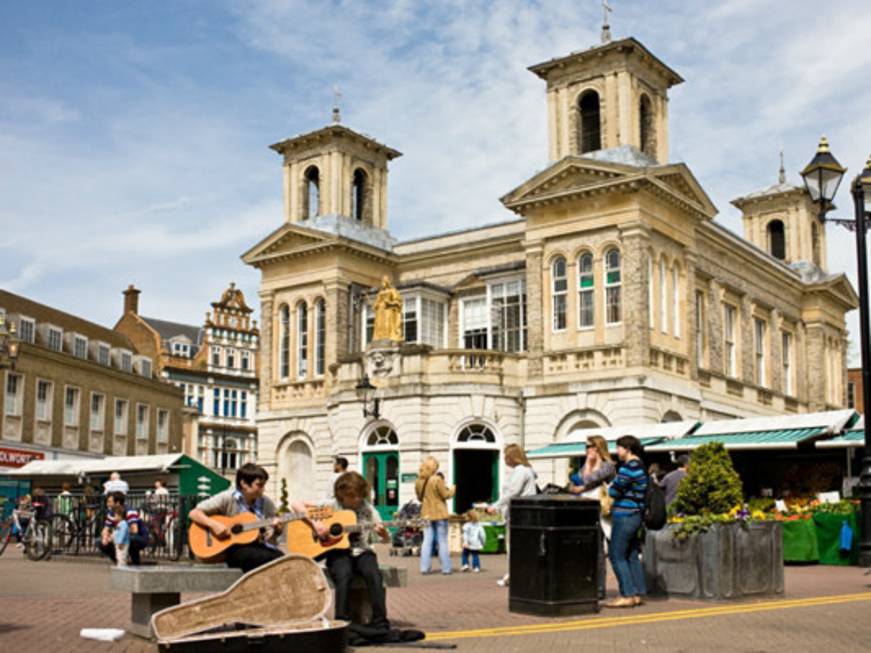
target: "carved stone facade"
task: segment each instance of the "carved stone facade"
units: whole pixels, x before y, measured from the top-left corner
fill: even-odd
[[[529,449],[547,445],[579,427],[816,411],[845,405],[844,314],[858,303],[844,275],[828,275],[823,261],[778,260],[753,236],[745,240],[715,223],[716,209],[686,165],[667,162],[667,89],[682,80],[635,40],[627,39],[532,67],[547,82],[552,163],[500,200],[518,218],[503,223],[403,242],[388,238],[385,213],[369,227],[345,212],[298,220],[292,210],[285,223],[242,256],[245,262],[261,270],[262,372],[258,420],[261,460],[270,470],[274,493],[286,477],[292,498],[320,498],[327,493],[333,455],[344,455],[374,483],[377,503],[385,513],[413,498],[412,480],[424,455],[436,455],[449,482],[459,485],[454,509],[495,497],[505,472],[498,451],[514,441]],[[385,274],[402,294],[404,339],[387,375],[377,380],[381,416],[367,420],[354,388],[363,375],[372,326],[371,302]],[[598,128],[602,148],[581,154],[565,144],[577,141],[571,116],[582,110],[575,96],[587,87],[602,88]],[[345,153],[348,145],[380,155],[385,179],[389,148],[344,128],[314,132],[323,157]],[[645,88],[652,102],[655,152],[641,153],[640,94]],[[741,205],[752,207],[773,191],[783,211],[808,203],[803,192],[762,190]],[[564,464],[538,463],[541,482],[564,480]],[[293,148],[284,147],[284,166],[297,166]],[[789,246],[796,257],[813,250]]]

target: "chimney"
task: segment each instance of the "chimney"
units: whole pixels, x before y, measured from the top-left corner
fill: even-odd
[[[130,284],[127,289],[123,291],[124,299],[124,312],[125,314],[129,313],[138,314],[140,290],[136,289],[134,285]]]

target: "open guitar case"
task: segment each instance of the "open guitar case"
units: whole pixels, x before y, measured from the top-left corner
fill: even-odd
[[[341,653],[347,646],[348,622],[331,620],[326,617],[332,603],[332,593],[322,569],[310,558],[291,554],[249,572],[220,594],[190,601],[159,611],[152,616],[152,626],[160,652],[197,653],[213,652],[230,653],[254,651],[265,653],[292,651],[296,653]]]

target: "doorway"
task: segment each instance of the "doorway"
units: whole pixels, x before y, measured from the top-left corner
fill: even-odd
[[[457,490],[454,500],[454,513],[461,514],[472,508],[474,503],[486,502],[492,504],[498,497],[498,482],[499,450],[457,449],[454,453],[453,465],[454,475]]]
[[[383,520],[390,521],[399,506],[399,455],[397,451],[385,451],[381,452],[368,452],[363,454],[363,468],[364,476],[372,488],[372,503]]]

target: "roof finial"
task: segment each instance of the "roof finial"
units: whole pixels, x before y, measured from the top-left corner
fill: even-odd
[[[784,150],[781,146],[780,153],[780,157],[779,182],[780,184],[784,184],[786,181],[784,162]]]
[[[824,134],[820,140],[818,147],[818,153],[825,153],[830,152],[830,147],[827,138]]]
[[[333,89],[334,95],[334,100],[332,112],[332,117],[333,123],[337,124],[341,123],[341,114],[340,109],[339,102],[342,96],[340,91],[338,85],[334,85]]]
[[[611,36],[608,13],[613,11],[611,7],[608,3],[608,0],[602,0],[603,17],[603,21],[601,33],[601,41],[603,45],[611,42]]]

